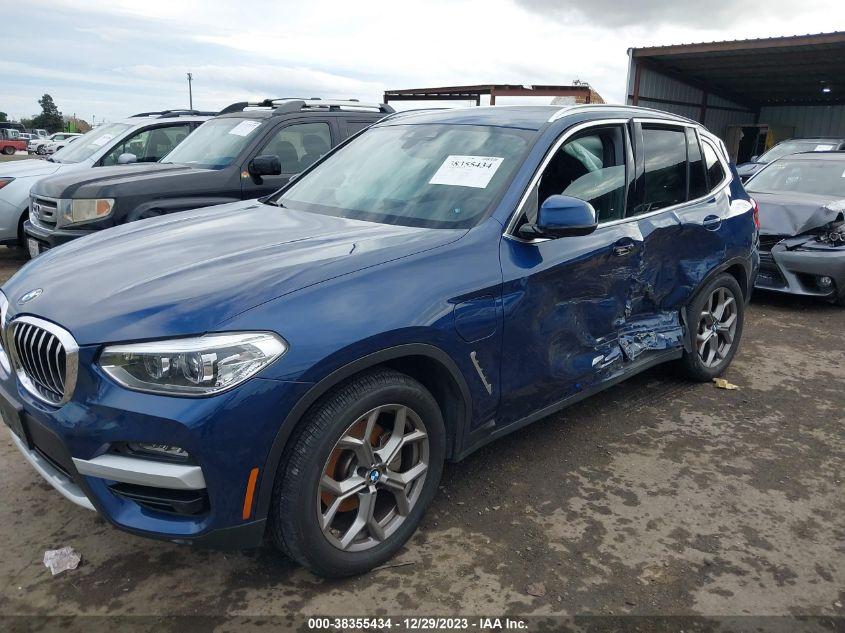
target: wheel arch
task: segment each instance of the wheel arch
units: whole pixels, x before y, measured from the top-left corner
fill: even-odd
[[[734,277],[739,285],[742,292],[745,305],[749,302],[752,286],[750,277],[751,269],[749,262],[740,257],[728,260],[715,267],[704,276],[694,289],[687,304],[683,306],[681,315],[686,331],[684,338],[684,349],[687,353],[692,351],[692,332],[689,308],[701,291],[715,277],[723,273],[727,273]]]
[[[701,280],[697,285],[689,300],[692,302],[702,289],[714,278],[720,274],[725,273],[731,274],[737,281],[743,293],[743,298],[747,301],[750,295],[751,286],[750,283],[750,275],[751,267],[748,261],[741,257],[737,257],[723,262],[709,271]]]
[[[363,372],[378,367],[387,367],[406,374],[417,380],[430,391],[437,401],[443,416],[447,434],[446,443],[446,457],[450,458],[460,453],[459,442],[471,417],[471,397],[468,385],[458,367],[449,355],[441,349],[432,345],[419,343],[401,345],[374,352],[335,370],[313,385],[289,412],[280,426],[265,462],[259,485],[255,517],[266,517],[271,503],[275,478],[289,440],[300,425],[306,413],[318,400],[333,388]]]

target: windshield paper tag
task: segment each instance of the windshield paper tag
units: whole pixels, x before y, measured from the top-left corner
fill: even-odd
[[[428,184],[460,186],[479,188],[486,188],[503,161],[503,157],[449,155],[431,178]]]
[[[244,137],[248,136],[253,130],[260,126],[260,122],[246,120],[241,122],[233,128],[227,133],[231,134],[236,135]]]
[[[115,136],[111,134],[104,134],[91,142],[91,144],[96,146],[101,147],[111,140]]]
[[[813,151],[827,151],[832,150],[834,149],[834,145],[828,144],[818,144],[820,145],[816,145]]]

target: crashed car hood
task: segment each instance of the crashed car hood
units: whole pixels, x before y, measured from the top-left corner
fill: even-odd
[[[150,163],[103,167],[81,173],[62,174],[39,182],[32,189],[32,194],[55,198],[87,198],[105,196],[111,193],[113,188],[128,182],[144,187],[151,181],[183,174],[190,171],[196,171],[189,167],[171,164]]]
[[[62,166],[60,163],[37,159],[24,160],[4,163],[0,166],[0,177],[10,177],[19,178],[31,176],[44,176],[56,173]]]
[[[750,192],[759,205],[760,232],[762,235],[795,236],[817,229],[842,218],[842,211],[829,210],[826,206],[839,200],[838,196],[821,196],[799,193],[772,193]]]
[[[425,229],[366,222],[286,209],[249,201],[216,206],[127,224],[76,240],[44,254],[26,265],[1,288],[10,302],[9,315],[28,313],[57,322],[70,331],[81,345],[204,333],[257,305],[321,281],[452,242],[465,234],[466,230]],[[18,303],[23,295],[41,287],[41,295],[23,304]]]

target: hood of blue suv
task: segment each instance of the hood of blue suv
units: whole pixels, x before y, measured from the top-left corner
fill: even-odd
[[[61,174],[42,180],[35,184],[31,192],[34,195],[56,198],[83,198],[116,197],[118,190],[121,195],[131,194],[136,190],[141,190],[150,186],[151,182],[170,178],[196,169],[181,165],[154,163],[139,164],[106,167],[69,174]]]
[[[254,201],[228,204],[136,222],[98,233],[49,251],[25,266],[1,288],[9,301],[9,315],[29,313],[58,323],[70,331],[81,345],[204,333],[259,304],[322,281],[453,242],[465,234],[466,230],[426,229],[365,222],[271,206]],[[21,297],[35,289],[42,289],[38,297],[22,304]]]

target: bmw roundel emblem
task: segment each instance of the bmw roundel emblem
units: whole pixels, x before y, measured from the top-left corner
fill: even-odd
[[[30,291],[21,296],[18,300],[18,304],[21,305],[33,300],[40,296],[43,292],[43,288],[37,288]]]
[[[369,475],[369,479],[371,484],[374,484],[378,482],[380,478],[380,474],[378,470],[374,469],[370,471]]]

